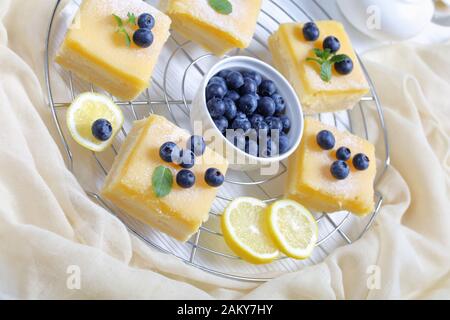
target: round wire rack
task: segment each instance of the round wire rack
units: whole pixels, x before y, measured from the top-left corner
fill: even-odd
[[[225,184],[220,190],[210,212],[210,218],[188,242],[181,243],[153,229],[123,212],[101,197],[99,191],[116,155],[133,122],[153,113],[162,114],[180,126],[190,130],[189,115],[191,100],[204,74],[219,58],[207,53],[193,43],[173,33],[164,48],[152,79],[150,88],[134,101],[120,101],[112,97],[128,119],[109,150],[99,154],[84,150],[67,138],[68,133],[64,119],[66,110],[78,93],[89,91],[109,94],[79,79],[73,74],[62,69],[54,63],[53,59],[66,30],[77,10],[80,0],[59,1],[55,6],[49,26],[46,47],[45,72],[50,110],[63,146],[68,168],[73,172],[89,197],[120,219],[130,231],[148,245],[183,261],[187,264],[213,274],[235,280],[263,282],[285,273],[296,271],[306,266],[317,264],[337,248],[358,240],[369,230],[378,214],[384,198],[376,189],[378,183],[389,165],[389,142],[381,106],[376,91],[363,64],[363,68],[371,88],[370,93],[351,111],[316,115],[319,120],[361,136],[381,146],[377,148],[377,178],[375,184],[376,205],[373,213],[364,218],[356,218],[348,212],[330,214],[314,213],[319,226],[319,239],[316,250],[308,260],[300,261],[283,257],[268,265],[256,266],[243,261],[227,248],[223,240],[219,222],[221,213],[229,201],[239,196],[255,196],[269,203],[280,198],[287,169],[285,164],[281,163],[278,173],[268,177],[255,172],[242,172],[230,171],[227,175]],[[247,55],[272,63],[266,42],[268,38],[282,22],[332,19],[318,1],[278,0],[265,0],[253,41],[249,48],[242,50],[235,50],[229,55]],[[369,136],[369,126],[377,126],[378,136]]]

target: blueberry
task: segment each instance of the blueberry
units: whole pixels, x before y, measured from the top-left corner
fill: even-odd
[[[238,108],[239,110],[247,115],[250,115],[254,113],[258,106],[258,101],[255,95],[248,94],[243,96],[238,100]]]
[[[286,153],[289,149],[290,145],[289,142],[289,138],[284,134],[280,134],[279,139],[278,147],[279,149],[279,153],[282,154]]]
[[[160,147],[159,154],[162,160],[166,162],[172,162],[177,161],[180,157],[180,150],[177,145],[173,142],[166,142]]]
[[[215,76],[211,78],[208,83],[208,86],[212,84],[217,84],[222,85],[226,90],[227,86],[226,88],[226,81],[221,77]]]
[[[331,165],[331,169],[330,169],[332,176],[339,180],[343,180],[347,178],[350,172],[350,171],[349,167],[345,161],[339,160],[337,161],[336,161]]]
[[[181,161],[180,166],[186,169],[192,168],[195,164],[195,157],[194,153],[190,150],[185,149],[181,151],[180,156]]]
[[[223,134],[225,134],[227,129],[229,125],[229,122],[226,117],[222,116],[217,118],[216,118],[213,120],[215,124],[219,130]]]
[[[249,139],[246,142],[245,147],[245,151],[246,153],[256,157],[258,157],[259,147],[258,143],[255,141],[257,140]]]
[[[210,168],[206,170],[204,178],[205,178],[205,181],[209,186],[214,187],[219,187],[224,183],[225,179],[223,175],[218,169],[214,168]]]
[[[192,135],[187,142],[187,149],[192,151],[194,154],[194,155],[198,157],[204,154],[206,147],[205,141],[203,137],[196,135]]]
[[[305,24],[304,24],[303,28],[302,32],[303,31],[304,38],[308,41],[315,41],[319,38],[320,34],[320,32],[317,26],[314,22],[309,22]]]
[[[236,71],[231,71],[226,78],[226,80],[228,88],[236,90],[240,88],[244,85],[244,79],[241,73]]]
[[[232,129],[236,130],[240,129],[243,130],[244,133],[247,133],[251,128],[251,124],[247,117],[244,118],[240,117],[236,117],[232,124]]]
[[[211,83],[213,84],[208,85],[206,89],[206,100],[208,101],[212,99],[213,98],[217,98],[221,99],[225,96],[226,92],[226,87],[220,84],[216,83]]]
[[[236,116],[237,112],[237,108],[235,102],[229,98],[224,98],[223,101],[225,105],[225,112],[224,114],[226,118],[230,121],[232,121]]]
[[[138,18],[138,24],[139,28],[141,28],[151,30],[155,25],[155,18],[151,15],[147,13],[142,13]]]
[[[183,169],[185,170],[181,170],[177,173],[176,180],[177,184],[182,188],[186,189],[190,188],[194,185],[196,180],[195,176],[192,171]]]
[[[258,102],[258,107],[257,109],[258,113],[266,117],[273,116],[275,112],[276,108],[276,107],[275,103],[273,99],[269,97],[262,97]]]
[[[252,94],[256,94],[257,89],[257,85],[256,81],[250,78],[244,78],[244,84],[240,89],[240,93],[241,95]]]
[[[259,94],[262,96],[271,96],[276,93],[277,89],[274,82],[270,80],[264,80],[259,87]]]
[[[133,35],[133,42],[138,46],[142,48],[147,48],[151,46],[153,42],[154,39],[153,34],[149,29],[145,29],[141,28],[137,30],[136,30]]]
[[[255,127],[260,123],[264,122],[265,117],[259,114],[254,114],[250,117],[250,121],[252,125],[253,130],[254,129],[258,129]]]
[[[358,170],[362,171],[367,170],[370,164],[370,160],[365,154],[359,153],[361,154],[356,154],[353,159],[353,166]]]
[[[281,115],[280,118],[280,120],[283,126],[283,131],[286,135],[290,130],[291,126],[291,122],[288,116],[284,115]]]
[[[325,38],[323,42],[323,49],[329,49],[331,53],[335,53],[339,51],[341,46],[340,43],[340,42],[336,37],[332,36],[329,36]]]
[[[330,150],[334,148],[335,144],[335,138],[333,134],[330,131],[326,130],[321,130],[317,135],[316,140],[318,144],[322,149],[326,150]]]
[[[286,104],[284,99],[280,94],[276,93],[271,96],[275,103],[275,115],[277,115],[277,116],[285,113],[286,108]]]
[[[212,99],[208,101],[207,106],[209,112],[211,116],[211,117],[216,118],[224,115],[225,111],[225,104],[223,100],[218,98],[212,98]]]
[[[237,92],[233,90],[230,90],[226,93],[225,98],[228,98],[234,101],[235,103],[238,99],[239,101],[240,96]]]
[[[259,135],[263,134],[261,131],[264,131],[264,134],[266,136],[269,134],[269,128],[268,124],[264,121],[260,122],[258,122],[253,126],[252,124],[252,128],[257,131],[258,135]]]
[[[337,149],[336,154],[336,158],[339,160],[346,161],[350,159],[351,157],[351,152],[349,148],[345,147],[341,147]]]
[[[226,79],[226,77],[233,71],[231,70],[226,69],[222,70],[216,75],[222,78]]]
[[[351,73],[352,72],[354,67],[353,63],[352,59],[348,57],[341,61],[334,64],[335,71],[342,75],[346,75]]]
[[[271,116],[266,118],[265,117],[265,121],[268,125],[270,130],[277,130],[281,133],[283,129],[283,125],[279,117]]]
[[[258,73],[254,71],[243,71],[242,74],[244,78],[250,78],[256,81],[257,86],[260,86],[262,82],[262,76]]]
[[[261,156],[266,158],[271,157],[277,155],[278,151],[277,146],[271,138],[266,138],[268,139],[261,139],[260,144],[261,151],[260,154]],[[266,140],[266,143],[264,143],[264,140]]]
[[[101,141],[106,141],[111,138],[113,130],[111,123],[108,120],[104,119],[97,119],[92,125],[91,129],[93,136],[97,139]]]

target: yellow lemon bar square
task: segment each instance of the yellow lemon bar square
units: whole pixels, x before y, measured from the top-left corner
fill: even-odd
[[[205,171],[211,167],[219,169],[225,176],[229,163],[221,156],[207,147],[203,156],[195,158],[195,165],[191,170],[197,179],[195,185],[189,189],[183,189],[176,184],[175,179],[177,172],[182,169],[179,165],[165,162],[160,158],[159,151],[161,146],[166,142],[174,142],[181,148],[185,147],[190,135],[187,131],[183,130],[161,116],[152,115],[146,119],[135,122],[106,179],[102,194],[107,199],[128,214],[157,229],[181,241],[187,241],[200,227],[202,223],[208,219],[209,211],[216,196],[217,188],[213,188],[207,185],[204,179]],[[163,165],[170,169],[174,177],[174,181],[171,192],[167,196],[160,198],[156,197],[152,187],[152,176],[155,168]]]
[[[170,18],[155,8],[140,0],[84,0],[74,21],[68,31],[55,59],[57,63],[74,73],[81,78],[107,91],[118,98],[125,100],[132,100],[149,86],[149,82],[163,46],[169,36]],[[140,48],[131,41],[131,47],[127,46],[124,33],[118,32],[118,24],[113,15],[117,15],[123,20],[123,24],[131,39],[137,27],[127,22],[129,12],[137,17],[143,13],[148,13],[154,16],[156,22],[152,32],[155,39],[149,48]]]
[[[173,29],[180,33],[186,38],[199,44],[209,51],[219,56],[223,55],[227,52],[234,48],[246,48],[249,46],[256,28],[257,21],[261,8],[262,0],[230,0],[232,7],[232,12],[229,14],[223,14],[216,11],[210,6],[207,0],[200,1],[196,0],[163,0],[160,5],[166,13],[170,16],[173,22]]]
[[[375,148],[371,143],[359,137],[346,132],[339,131],[335,128],[324,124],[316,120],[308,118],[305,121],[304,135],[300,146],[289,161],[289,175],[286,192],[288,197],[298,201],[308,208],[314,211],[331,213],[343,210],[347,210],[357,215],[366,215],[374,211],[374,181],[376,174]],[[361,152],[369,157],[370,163],[369,168],[363,172],[354,168],[351,159],[347,162],[350,168],[350,175],[344,180],[338,180],[332,176],[330,169],[332,164],[336,160],[336,152],[338,148],[345,146],[351,150],[353,156]],[[334,134],[336,142],[334,149],[330,150],[321,149],[316,140],[317,134],[323,130],[328,130]]]
[[[303,37],[303,23],[292,23],[282,24],[277,31],[269,39],[269,46],[275,65],[291,83],[299,96],[305,113],[310,114],[325,112],[332,112],[354,108],[361,98],[369,92],[369,86],[362,68],[354,51],[350,40],[342,24],[335,21],[317,21],[316,24],[320,31],[320,38],[315,41],[308,41]],[[354,66],[353,71],[347,75],[338,74],[333,67],[331,81],[327,82],[320,77],[320,66],[312,61],[305,61],[309,57],[314,57],[313,48],[322,49],[323,40],[329,36],[335,36],[340,41],[341,47],[337,54],[345,54],[352,59]]]

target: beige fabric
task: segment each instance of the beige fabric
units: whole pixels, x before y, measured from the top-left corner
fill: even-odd
[[[450,87],[450,45],[444,45],[422,48],[406,45],[393,46],[368,53],[365,60],[377,87],[383,104],[392,147],[392,165],[382,182],[381,191],[386,195],[385,204],[373,228],[359,241],[336,251],[323,263],[260,285],[229,281],[193,269],[174,259],[150,249],[128,234],[123,225],[106,211],[91,202],[68,171],[52,137],[57,137],[46,101],[43,70],[44,43],[47,23],[55,0],[0,0],[0,289],[0,298],[147,298],[151,299],[268,298],[296,299],[313,298],[341,299],[346,298],[450,298],[450,183],[449,179]],[[68,290],[66,283],[68,278],[67,267],[77,264],[81,270],[81,290]],[[381,288],[369,291],[367,267],[378,264],[381,271]],[[371,122],[369,130],[376,135],[377,126]]]

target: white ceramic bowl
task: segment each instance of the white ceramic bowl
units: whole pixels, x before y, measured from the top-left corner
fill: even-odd
[[[193,101],[190,114],[191,124],[195,134],[200,134],[204,136],[209,146],[225,157],[229,161],[231,169],[246,171],[258,169],[265,167],[274,167],[281,161],[289,157],[298,147],[302,137],[304,124],[303,114],[300,102],[294,90],[287,80],[276,70],[269,65],[259,60],[250,57],[242,56],[235,56],[223,59],[213,66],[205,76]],[[290,148],[286,153],[276,156],[268,158],[256,157],[245,152],[236,147],[227,139],[222,134],[218,129],[208,111],[205,93],[208,81],[220,71],[225,69],[230,69],[239,71],[250,70],[260,73],[263,78],[273,80],[278,89],[278,93],[283,96],[287,105],[286,114],[291,119],[291,129],[287,135],[289,140]]]

